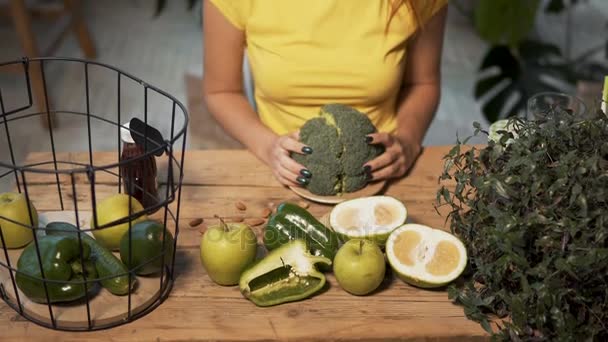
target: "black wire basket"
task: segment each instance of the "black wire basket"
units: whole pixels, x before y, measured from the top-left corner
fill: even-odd
[[[175,277],[175,260],[179,227],[181,189],[188,120],[187,110],[175,97],[119,69],[103,63],[72,58],[25,58],[0,64],[0,73],[5,69],[18,70],[10,88],[0,89],[0,145],[0,174],[0,182],[7,188],[0,196],[0,295],[5,303],[26,319],[42,326],[58,330],[85,331],[104,329],[131,322],[154,310],[169,296]],[[39,99],[32,95],[43,95],[44,108],[34,105]],[[26,153],[33,141],[41,150]],[[63,103],[53,104],[55,98],[64,99]],[[63,97],[52,96],[63,91]]]

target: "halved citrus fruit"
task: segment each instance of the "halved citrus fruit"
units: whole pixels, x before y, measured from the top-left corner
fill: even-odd
[[[399,278],[412,285],[425,288],[441,287],[453,281],[463,272],[467,262],[467,252],[463,243],[455,236],[445,231],[418,224],[405,224],[392,232],[388,238],[386,245],[386,253],[389,264]]]
[[[332,209],[329,219],[329,225],[344,241],[356,238],[362,238],[374,241],[380,246],[384,246],[388,237],[393,230],[405,223],[407,216],[407,210],[404,204],[400,201],[393,197],[387,196],[368,196],[345,201],[338,204]]]

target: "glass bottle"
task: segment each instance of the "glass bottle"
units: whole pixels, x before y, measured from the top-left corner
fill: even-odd
[[[121,156],[121,162],[125,163],[120,167],[121,171],[124,193],[131,195],[136,199],[147,209],[157,204],[158,200],[157,166],[154,154],[144,157],[145,153],[144,147],[139,145],[132,139],[128,121],[121,129],[121,138],[123,145]]]

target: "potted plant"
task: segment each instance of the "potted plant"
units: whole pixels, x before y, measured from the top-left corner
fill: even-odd
[[[481,60],[479,77],[474,88],[474,98],[480,102],[483,116],[491,123],[503,118],[522,114],[526,101],[531,95],[544,91],[551,91],[572,93],[576,91],[587,100],[588,107],[593,111],[597,107],[604,75],[608,74],[608,40],[579,53],[574,53],[571,49],[574,31],[572,12],[578,6],[582,6],[588,1],[578,0],[551,0],[542,2],[538,0],[479,0],[471,7],[463,9],[461,2],[453,2],[454,6],[470,18],[477,32],[489,45],[488,50]],[[549,15],[561,15],[565,27],[563,44],[557,44],[535,36],[534,29],[538,19]],[[603,51],[605,55],[603,62],[593,61]]]
[[[468,267],[461,282],[450,285],[448,291],[450,299],[462,306],[467,317],[478,322],[497,341],[608,341],[608,216],[606,212],[608,180],[608,117],[603,113],[582,120],[566,110],[556,110],[545,118],[531,121],[511,116],[507,121],[514,131],[502,131],[500,137],[481,147],[467,145],[467,140],[457,143],[445,157],[445,167],[440,177],[441,185],[437,193],[438,207],[447,207],[447,220],[452,233],[463,241],[467,249]],[[479,123],[474,123],[475,134],[488,134]]]

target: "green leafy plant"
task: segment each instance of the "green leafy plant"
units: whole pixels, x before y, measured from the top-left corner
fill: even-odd
[[[515,46],[528,35],[534,26],[539,0],[525,0],[521,1],[507,0],[482,0],[478,4],[474,12],[474,24],[481,37],[493,44],[501,44],[506,43],[511,46]],[[516,22],[511,21],[514,18],[519,18]]]
[[[545,2],[534,0],[479,0],[471,13],[467,13],[470,17],[480,37],[490,44],[487,52],[482,59],[479,70],[480,74],[474,89],[474,98],[481,103],[483,115],[490,123],[502,118],[519,115],[525,107],[526,101],[531,95],[543,91],[555,91],[568,92],[580,80],[599,82],[608,71],[608,65],[604,62],[592,61],[597,54],[604,51],[608,60],[608,40],[574,56],[572,52],[573,28],[571,13],[575,7],[587,2],[582,0],[552,0]],[[534,27],[537,20],[542,15],[560,15],[563,14],[565,33],[563,46],[534,37]]]
[[[595,119],[581,120],[564,111],[555,110],[534,121],[525,121],[516,117],[508,119],[512,131],[499,131],[501,137],[489,140],[486,146],[466,146],[468,138],[456,144],[445,157],[445,168],[440,177],[441,185],[437,193],[437,207],[447,206],[449,213],[446,218],[453,233],[464,242],[469,254],[469,266],[461,283],[452,285],[448,289],[450,299],[462,306],[467,317],[480,323],[497,340],[530,341],[608,341],[608,228],[608,117],[599,111]],[[489,133],[476,122],[474,135]]]

